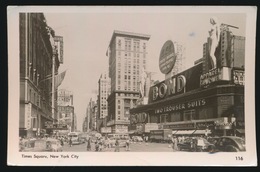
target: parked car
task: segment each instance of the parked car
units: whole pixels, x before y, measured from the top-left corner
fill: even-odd
[[[229,152],[235,152],[244,151],[246,150],[245,145],[245,140],[239,137],[233,136],[222,136],[215,145],[216,149],[216,151]]]
[[[212,151],[210,150],[214,149],[214,145],[210,143],[204,138],[186,138],[184,141],[177,144],[178,148],[178,150],[196,151]],[[196,147],[194,143],[196,143],[197,146]]]
[[[220,138],[221,137],[210,137],[206,140],[208,140],[208,142],[215,145],[218,141]]]
[[[132,136],[132,141],[135,142],[143,142],[143,140],[141,136]]]
[[[49,138],[47,139],[38,139],[34,140],[34,142],[33,144],[31,140],[30,142],[30,146],[28,147],[26,147],[22,150],[25,152],[61,152],[62,150],[61,142],[60,141],[56,139]]]
[[[115,147],[116,138],[110,138],[109,141],[110,147]],[[126,140],[119,139],[118,142],[119,140],[119,147],[125,147],[126,145]]]

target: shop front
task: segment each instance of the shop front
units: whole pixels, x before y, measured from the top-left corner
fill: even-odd
[[[156,123],[162,129],[172,129],[174,135],[188,135],[192,134],[203,135],[216,135],[220,136],[225,135],[237,135],[240,131],[242,134],[244,127],[244,104],[243,100],[244,96],[244,86],[241,84],[236,84],[232,78],[232,72],[235,73],[234,70],[228,69],[221,69],[213,71],[207,75],[201,73],[202,65],[198,65],[169,79],[150,87],[149,104],[141,106],[131,109],[130,123],[133,124],[143,123],[143,125],[151,123]],[[146,114],[145,120],[136,122],[137,119],[140,114]]]

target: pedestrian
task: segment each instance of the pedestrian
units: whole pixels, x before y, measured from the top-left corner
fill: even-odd
[[[21,137],[20,136],[19,145],[19,151],[23,151],[25,147],[24,144],[23,138]]]
[[[63,138],[60,138],[61,147],[62,146],[64,145]]]
[[[173,151],[179,150],[178,149],[178,142],[176,137],[174,135],[171,140],[172,140],[172,145]]]
[[[129,137],[126,141],[126,151],[130,151],[130,142]]]
[[[87,151],[91,151],[91,139],[89,138],[87,142]]]
[[[175,146],[174,148],[175,144],[175,140],[173,135],[171,138],[172,144],[172,148],[174,152],[175,148]]]
[[[96,140],[95,145],[95,151],[99,151],[99,144],[98,140]]]
[[[101,139],[100,138],[98,145],[99,143],[99,151],[102,151],[103,147],[103,143]]]
[[[69,145],[71,148],[72,144],[72,138],[70,136],[69,141]]]
[[[119,152],[120,151],[119,146],[119,141],[120,140],[116,139],[115,144],[115,152]]]

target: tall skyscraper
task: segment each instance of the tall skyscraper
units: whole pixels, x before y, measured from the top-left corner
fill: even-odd
[[[97,123],[97,127],[98,131],[100,131],[100,127],[105,127],[106,125],[105,118],[107,117],[108,111],[107,99],[110,94],[111,90],[110,83],[111,83],[110,79],[108,75],[108,74],[107,70],[106,72],[102,73],[99,79],[98,84],[98,97],[97,101],[98,109]]]
[[[139,90],[140,79],[141,71],[143,70],[145,71],[147,67],[147,44],[150,38],[150,35],[135,33],[119,31],[114,31],[108,48],[107,55],[109,58],[109,76],[111,79],[111,93],[108,99],[108,116],[109,120],[107,124],[109,126],[111,126],[113,133],[122,133],[128,131],[128,127],[129,121],[128,119],[130,114],[129,111],[133,106],[140,95]]]
[[[85,131],[89,132],[90,131],[95,131],[96,129],[96,122],[97,110],[97,106],[96,101],[93,101],[92,98],[91,98],[87,106],[86,113],[85,124],[86,122],[86,127]]]

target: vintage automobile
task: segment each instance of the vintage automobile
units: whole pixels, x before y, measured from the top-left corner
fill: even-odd
[[[131,138],[132,142],[143,142],[143,140],[141,136],[132,136],[132,140]]]
[[[125,147],[126,145],[126,140],[124,139],[120,139],[118,140],[119,142],[119,147]],[[116,138],[111,138],[109,139],[110,147],[115,147]]]
[[[216,151],[225,152],[237,152],[244,151],[246,150],[245,145],[245,140],[239,137],[233,136],[224,136],[220,137],[218,141],[215,145],[215,147]]]
[[[37,139],[33,141],[33,144],[31,140],[30,145],[31,146],[27,146],[21,151],[26,152],[61,152],[62,150],[61,142],[60,141],[56,139],[49,138],[47,139]]]
[[[184,141],[177,144],[178,148],[178,150],[196,151],[200,152],[209,151],[213,150],[214,149],[214,145],[208,142],[205,138],[201,138],[197,137],[198,138],[186,138]],[[195,145],[194,143],[196,143],[196,147]]]

